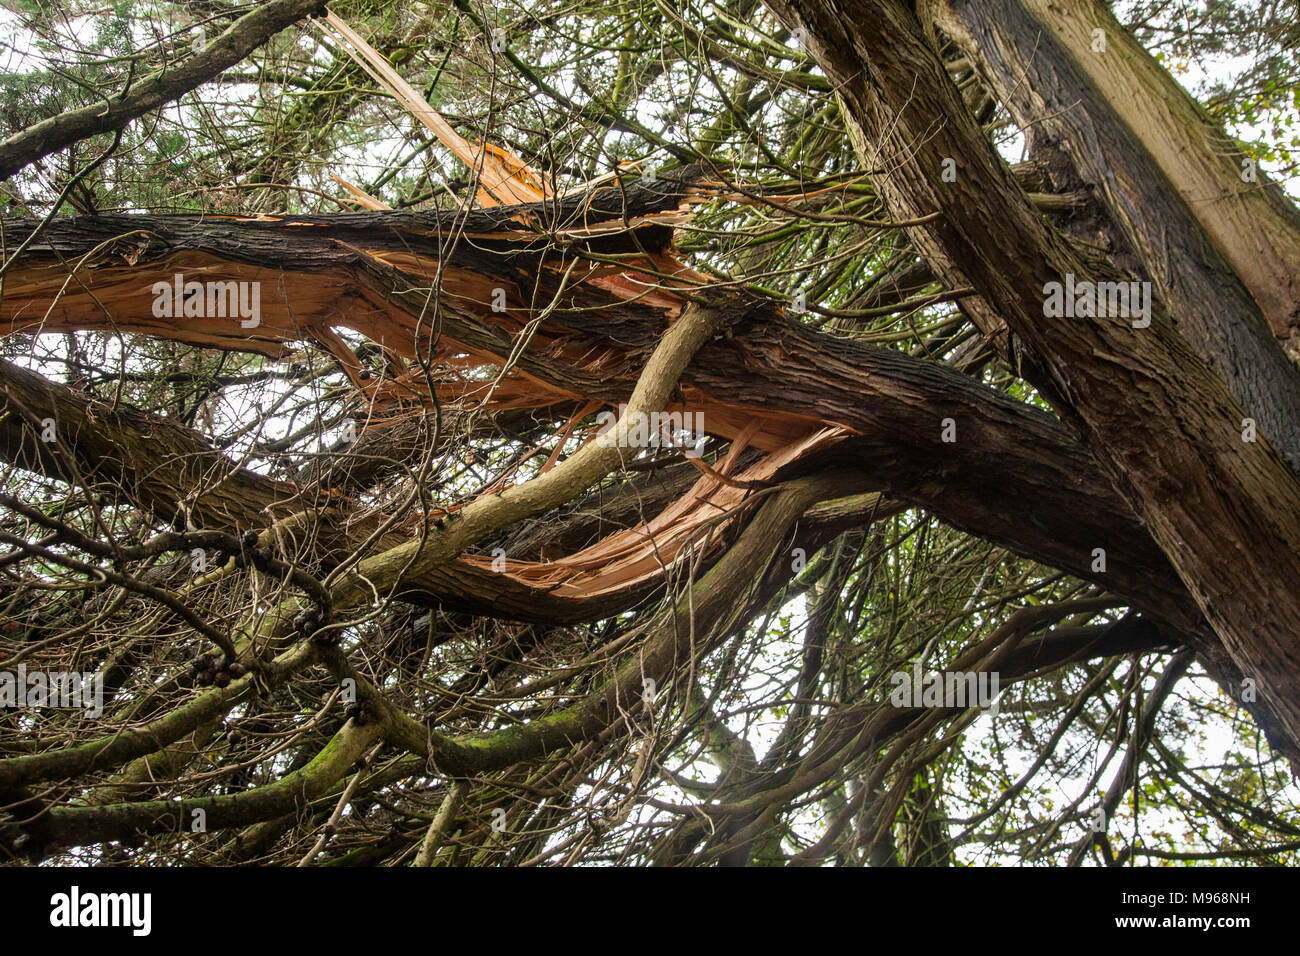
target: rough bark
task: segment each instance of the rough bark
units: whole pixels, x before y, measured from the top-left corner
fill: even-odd
[[[1028,119],[1065,145],[1091,183],[1097,186],[1133,242],[1165,266],[1151,277],[1172,279],[1171,284],[1241,283],[1251,294],[1274,335],[1291,343],[1293,357],[1300,342],[1300,213],[1264,172],[1246,166],[1243,152],[1133,36],[1118,23],[1106,5],[1095,0],[1003,0],[977,4],[964,0],[933,0],[921,8],[972,57],[1002,99],[1028,129]],[[1179,244],[1189,217],[1203,230],[1214,252],[1202,265],[1214,275],[1197,276],[1188,249]],[[1142,235],[1142,220],[1162,210],[1159,205],[1171,191],[1179,199],[1168,208],[1170,230],[1161,246],[1159,230]],[[1104,49],[1094,49],[1097,29],[1104,38]],[[1229,269],[1221,275],[1215,264],[1220,255]]]
[[[1150,327],[1134,329],[1127,318],[1090,320],[1044,316],[1047,285],[1070,274],[1096,281],[1125,280],[1113,266],[1086,256],[1044,224],[971,118],[911,7],[898,3],[831,3],[826,0],[775,0],[770,4],[790,25],[804,28],[812,54],[837,83],[850,122],[870,149],[869,165],[886,171],[878,185],[893,214],[902,221],[942,214],[910,230],[915,245],[934,259],[951,261],[1050,371],[1053,403],[1078,427],[1120,491],[1142,518],[1242,671],[1257,676],[1262,695],[1280,715],[1293,757],[1300,755],[1300,511],[1300,483],[1276,449],[1266,441],[1242,441],[1243,412],[1224,384],[1179,335],[1164,310],[1153,302]],[[940,181],[944,159],[955,160],[959,174],[954,184]]]
[[[1088,187],[1101,202],[1106,215],[1087,222],[1089,240],[1103,239],[1119,258],[1133,253],[1141,264],[1140,277],[1153,282],[1181,334],[1223,379],[1238,402],[1296,468],[1300,470],[1300,372],[1291,364],[1275,334],[1289,344],[1300,323],[1300,217],[1261,172],[1259,183],[1243,183],[1226,137],[1213,129],[1179,86],[1095,0],[1067,0],[1046,4],[1031,0],[1002,0],[978,5],[963,1],[935,3],[928,8],[935,21],[974,61],[1030,139],[1031,153],[1059,191]],[[1103,29],[1105,50],[1094,50],[1090,30]]]

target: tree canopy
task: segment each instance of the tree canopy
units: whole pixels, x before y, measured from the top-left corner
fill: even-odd
[[[0,861],[121,865],[1106,865],[1294,863],[1300,839],[1300,213],[1294,204],[1300,52],[1297,3],[990,0],[614,0],[388,3],[377,0],[78,4],[19,0],[0,11],[0,680]]]

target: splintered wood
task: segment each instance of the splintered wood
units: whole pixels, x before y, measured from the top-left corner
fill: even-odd
[[[659,333],[679,315],[689,293],[707,287],[707,278],[676,259],[670,232],[698,195],[689,184],[672,193],[601,185],[599,193],[541,202],[528,210],[502,206],[479,214],[457,238],[446,214],[355,213],[332,216],[243,219],[167,216],[55,221],[9,271],[0,308],[0,332],[7,335],[90,330],[165,338],[204,347],[248,351],[281,360],[309,340],[334,355],[376,420],[417,413],[432,395],[417,354],[436,372],[431,383],[444,410],[549,410],[564,422],[545,446],[552,465],[566,436],[584,439],[571,418],[583,409],[617,411]],[[717,401],[701,388],[686,383],[665,411],[689,413],[716,437],[732,440],[731,452],[704,472],[689,493],[637,527],[615,533],[574,554],[543,561],[508,560],[504,574],[527,588],[569,598],[607,594],[658,579],[680,557],[719,539],[707,533],[781,466],[845,433],[820,422],[770,409],[756,410]],[[206,298],[188,309],[186,289],[223,289],[230,283],[258,289],[256,316],[241,316],[232,291],[220,316],[209,312]],[[340,331],[363,337],[383,349],[387,373],[372,378]],[[766,453],[758,462],[733,475],[740,452],[749,447]],[[490,557],[463,556],[463,569],[494,573]],[[158,308],[162,287],[179,289],[171,308]],[[544,232],[519,227],[520,219],[553,224]],[[622,253],[617,265],[596,261],[613,249]],[[6,231],[21,238],[24,224],[9,221]]]
[[[591,440],[595,430],[577,431],[578,420],[625,400],[660,333],[680,316],[689,295],[710,289],[711,279],[681,263],[672,244],[674,229],[688,222],[692,206],[709,198],[700,168],[687,167],[674,178],[613,173],[557,194],[521,158],[499,147],[465,139],[349,25],[331,13],[321,28],[475,175],[477,208],[438,212],[395,211],[339,176],[334,178],[365,211],[331,216],[104,216],[55,219],[8,269],[0,302],[0,335],[87,331],[148,336],[282,360],[310,341],[333,355],[377,427],[384,427],[433,403],[452,412],[534,410],[565,423],[535,450],[553,468],[567,439]],[[683,383],[665,411],[687,413],[711,435],[732,441],[728,455],[702,472],[690,491],[636,528],[615,532],[577,553],[540,561],[507,560],[504,571],[488,557],[463,556],[455,567],[468,580],[490,575],[531,592],[569,600],[598,597],[658,580],[681,556],[717,547],[717,527],[738,514],[745,499],[786,464],[847,434],[843,428],[769,407],[760,409],[721,402],[696,385]],[[342,332],[362,337],[380,348],[385,372],[377,377],[365,368]],[[2,222],[10,249],[31,235],[34,222]],[[765,454],[736,475],[740,455],[747,447]],[[770,303],[750,303],[746,308],[775,311]],[[500,481],[480,494],[500,492]]]

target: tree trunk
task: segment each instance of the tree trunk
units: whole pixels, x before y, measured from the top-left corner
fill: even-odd
[[[1071,275],[1094,281],[1128,281],[1112,265],[1084,254],[1043,222],[972,119],[910,6],[898,2],[833,4],[827,0],[775,0],[770,4],[790,26],[803,28],[813,55],[837,84],[849,122],[859,128],[869,168],[886,170],[878,184],[896,219],[925,221],[909,229],[916,246],[938,263],[951,262],[1049,370],[1048,397],[1081,432],[1168,557],[1243,673],[1253,677],[1283,722],[1294,758],[1300,751],[1300,538],[1300,482],[1268,441],[1243,441],[1243,411],[1224,384],[1178,334],[1164,308],[1153,302],[1149,327],[1134,328],[1128,318],[1069,318],[1044,314],[1048,285]],[[956,163],[956,182],[941,180],[946,160]]]
[[[1224,298],[1236,298],[1229,286],[1238,283],[1249,291],[1272,333],[1289,345],[1293,359],[1300,357],[1300,212],[1226,134],[1098,0],[993,0],[976,4],[966,0],[929,0],[922,10],[971,56],[1020,125],[1033,133],[1042,132],[1068,150],[1082,175],[1107,202],[1133,248],[1150,254],[1151,275],[1195,308],[1190,290],[1214,282]],[[1199,264],[1189,253],[1208,244],[1189,229],[1188,220],[1203,229],[1213,253]],[[1143,221],[1157,227],[1143,238]],[[1219,268],[1220,255],[1229,269]]]
[[[1032,158],[1046,171],[1053,191],[1091,190],[1103,205],[1105,215],[1085,218],[1079,230],[1088,241],[1102,240],[1122,262],[1136,254],[1142,279],[1152,280],[1179,332],[1226,382],[1235,399],[1296,469],[1300,471],[1300,373],[1284,353],[1279,338],[1294,349],[1300,336],[1300,216],[1261,171],[1245,183],[1231,142],[1207,122],[1192,100],[1100,4],[1090,0],[1065,0],[1048,5],[1034,0],[1003,0],[977,5],[962,0],[930,6],[937,24],[957,40],[1029,137]],[[1092,30],[1101,30],[1105,40],[1092,41]]]

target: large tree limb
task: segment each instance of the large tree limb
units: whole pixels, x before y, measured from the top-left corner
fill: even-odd
[[[113,99],[54,116],[30,127],[0,143],[0,179],[7,179],[33,161],[95,134],[116,131],[132,120],[181,96],[246,58],[250,53],[284,28],[325,8],[325,0],[273,0],[256,6],[200,51],[173,68],[166,68],[145,78]]]
[[[285,514],[298,489],[237,466],[194,431],[161,416],[151,415],[124,403],[110,403],[59,384],[12,363],[0,359],[0,457],[16,465],[62,481],[84,481],[87,487],[111,496],[119,495],[170,522],[184,511],[195,526],[233,530],[261,527],[278,506]],[[43,422],[52,421],[49,433]]]

